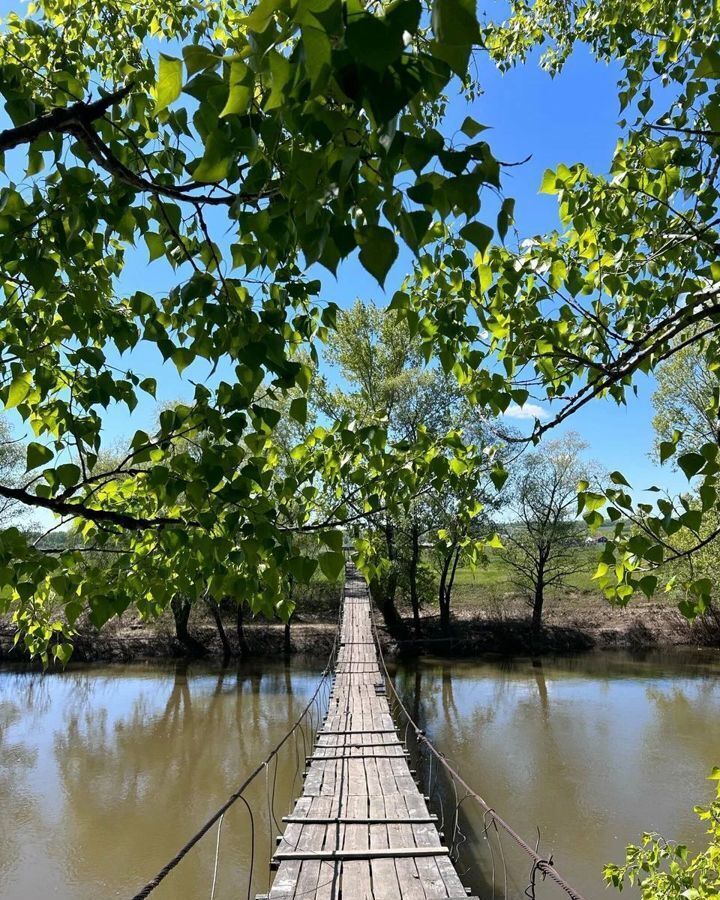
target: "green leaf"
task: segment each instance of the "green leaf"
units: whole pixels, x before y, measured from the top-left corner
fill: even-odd
[[[612,483],[622,485],[631,488],[631,486],[620,471],[613,471],[609,476]]]
[[[343,535],[342,531],[336,530],[323,532],[320,535],[321,540],[336,553],[341,553],[343,549]]]
[[[192,76],[198,72],[214,67],[218,64],[221,58],[205,46],[197,44],[193,44],[184,47],[182,53],[188,75]]]
[[[640,579],[638,583],[640,588],[647,597],[652,597],[657,589],[658,579],[655,575],[647,575]]]
[[[49,448],[36,442],[30,442],[27,447],[27,471],[31,470],[47,463],[53,458],[54,454]]]
[[[188,348],[180,347],[174,350],[171,355],[170,358],[177,368],[179,375],[196,359],[196,354]]]
[[[386,19],[367,13],[350,18],[346,30],[345,40],[349,51],[356,60],[379,73],[384,73],[403,52],[404,48],[403,33],[405,29],[399,18],[391,16]],[[419,6],[415,0],[405,0],[404,6]]]
[[[149,261],[151,262],[165,255],[165,242],[158,232],[146,232],[143,236],[149,252]]]
[[[509,473],[500,465],[494,465],[490,472],[490,478],[496,490],[501,490],[507,480]]]
[[[368,226],[356,233],[357,240],[360,247],[359,259],[364,268],[373,275],[382,287],[388,272],[398,255],[398,248],[393,233],[387,228],[380,226]]]
[[[591,531],[595,531],[603,524],[603,517],[598,511],[592,511],[583,515],[583,518]]]
[[[478,221],[472,221],[465,225],[460,231],[460,235],[475,246],[481,254],[484,254],[492,239],[494,232],[491,227]]]
[[[589,512],[592,512],[601,508],[605,505],[606,499],[604,495],[597,493],[586,491],[581,496],[583,504],[581,508],[585,509]]]
[[[472,139],[485,130],[487,130],[488,126],[482,125],[477,122],[471,116],[466,117],[461,126],[461,131]]]
[[[669,441],[661,441],[659,444],[659,454],[661,463],[665,462],[668,459],[676,452],[677,446],[677,442],[673,440]]]
[[[8,396],[4,406],[7,409],[15,408],[20,404],[28,397],[32,390],[33,382],[32,375],[28,372],[22,372],[13,378],[8,391]]]
[[[343,574],[345,565],[345,558],[343,552],[327,552],[319,554],[319,559],[320,567],[324,575],[331,581],[335,581]]]
[[[247,28],[257,33],[261,33],[265,31],[270,23],[276,11],[285,10],[288,4],[282,0],[259,0],[261,1],[252,6],[250,14],[244,19]]]
[[[513,220],[515,200],[511,198],[506,198],[503,202],[497,218],[497,225],[500,238],[504,241],[506,235],[509,227]]]
[[[331,62],[332,46],[326,33],[317,25],[311,25],[302,28],[302,40],[306,67],[310,81],[311,93],[315,94],[324,87],[331,70]]]
[[[432,216],[430,212],[423,210],[416,210],[411,212],[403,212],[400,214],[399,225],[400,232],[407,245],[416,253],[427,233],[432,221]]]
[[[706,459],[701,453],[691,452],[680,455],[677,461],[679,466],[689,480],[693,477],[706,465]]]
[[[307,399],[304,397],[298,397],[291,401],[289,409],[289,414],[291,418],[303,425],[307,422]]]
[[[233,60],[230,65],[229,80],[229,93],[227,101],[220,114],[221,118],[230,115],[241,115],[247,112],[252,98],[254,87],[253,76],[249,67],[242,60]]]
[[[161,53],[159,58],[158,75],[156,86],[156,96],[155,113],[162,111],[175,101],[179,96],[182,90],[183,72],[183,63],[180,59]]]
[[[301,584],[306,584],[310,582],[318,564],[318,560],[305,556],[299,556],[297,557],[291,557],[288,562],[288,569],[291,575]]]
[[[539,193],[547,194],[555,194],[559,191],[556,186],[557,178],[555,171],[551,169],[548,169],[544,172]]]
[[[490,266],[485,264],[481,264],[477,267],[478,285],[480,290],[483,294],[489,289],[492,284],[493,276],[493,272]]]
[[[203,158],[193,172],[193,177],[198,181],[208,183],[217,183],[227,178],[234,159],[234,148],[223,131],[217,130],[211,132],[206,140]]]
[[[142,380],[139,385],[139,388],[154,397],[156,396],[157,383],[155,378],[149,377]]]
[[[80,468],[74,464],[64,464],[57,467],[55,471],[57,478],[62,485],[66,487],[70,487],[76,484],[80,480],[81,474]]]
[[[480,33],[476,13],[476,0],[434,0],[432,7],[432,28],[439,43],[451,46],[469,46],[480,41]]]
[[[64,665],[68,663],[72,655],[73,649],[72,645],[69,643],[64,642],[53,645],[52,652],[55,660]]]
[[[697,79],[720,79],[720,55],[716,49],[708,47],[705,51],[696,68],[693,77]]]

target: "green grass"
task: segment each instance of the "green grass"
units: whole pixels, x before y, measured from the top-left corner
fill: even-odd
[[[465,604],[482,603],[487,593],[518,593],[512,569],[506,564],[499,553],[490,551],[488,555],[488,563],[473,570],[469,568],[462,568],[457,571],[454,590],[456,601]],[[591,578],[597,566],[598,548],[579,547],[577,551],[583,570],[567,578],[566,587],[585,594],[594,594],[600,597],[601,593]]]

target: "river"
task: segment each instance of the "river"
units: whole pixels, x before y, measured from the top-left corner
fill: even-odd
[[[78,665],[48,676],[15,667],[0,668],[0,900],[49,897],[65,900],[129,897],[165,863],[287,730],[313,693],[321,666],[317,661],[297,658],[289,662],[253,660],[228,668],[204,664]],[[603,893],[602,863],[621,860],[624,846],[647,828],[698,842],[703,832],[691,808],[710,799],[712,785],[705,778],[720,759],[720,653],[696,651],[635,655],[613,652],[540,660],[427,660],[395,667],[399,692],[432,740],[492,806],[534,844],[539,831],[541,853],[553,855],[557,866],[589,899]],[[249,895],[267,891],[269,851],[279,830],[269,810],[279,819],[302,789],[295,767],[310,749],[299,736],[248,793],[255,833],[253,878]],[[467,799],[460,806],[457,833],[451,823],[454,798],[447,785],[433,776],[434,795],[444,797],[446,840],[456,839],[467,883],[484,898],[491,896],[493,863],[481,816]],[[248,895],[251,820],[243,804],[236,804],[223,821],[215,899],[234,900]],[[152,896],[158,900],[209,898],[218,836],[215,828]],[[522,897],[530,867],[506,839],[503,843],[510,897]],[[496,896],[503,896],[502,856],[494,843]],[[538,898],[559,895],[539,886]]]

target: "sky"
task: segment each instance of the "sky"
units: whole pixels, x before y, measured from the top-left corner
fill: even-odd
[[[471,104],[459,95],[451,98],[444,130],[448,135],[456,131],[468,114],[491,129],[483,133],[498,158],[508,163],[530,158],[525,164],[503,170],[505,193],[516,198],[516,227],[522,239],[558,225],[556,198],[538,193],[544,170],[581,161],[598,171],[607,171],[619,133],[617,122],[619,114],[616,86],[617,72],[603,63],[598,63],[585,51],[576,51],[561,74],[553,79],[541,70],[536,59],[503,75],[488,63],[481,64],[481,77],[484,93]],[[556,429],[558,437],[570,429],[580,433],[589,446],[587,456],[599,462],[606,471],[621,470],[637,491],[654,484],[672,490],[685,490],[688,484],[683,475],[655,464],[650,457],[653,440],[651,398],[655,382],[642,375],[637,383],[639,396],[629,398],[627,407],[618,407],[612,400],[596,400],[575,415],[567,426]],[[354,258],[341,265],[336,278],[320,267],[313,274],[322,280],[321,299],[348,306],[357,298],[387,303],[413,264],[410,251],[402,251],[386,279],[384,291]],[[161,366],[147,354],[147,362],[143,374],[158,377],[160,401],[190,395],[190,386],[182,384],[171,362]],[[512,407],[506,417],[520,428],[530,430],[535,414],[546,419],[549,407],[531,403],[523,409]],[[147,267],[140,258],[127,271],[123,282],[147,287],[153,267],[160,273],[162,263]],[[140,427],[118,415],[112,428],[119,434]],[[157,274],[158,283],[164,283],[164,276]],[[486,219],[493,221],[495,209]],[[193,367],[186,374],[193,378]]]
[[[556,198],[537,193],[545,169],[581,161],[598,171],[607,171],[619,132],[617,122],[619,115],[616,87],[617,72],[603,63],[595,62],[586,51],[577,51],[554,80],[539,68],[536,58],[504,75],[481,58],[479,74],[484,93],[470,104],[461,96],[451,97],[444,133],[453,134],[468,114],[491,129],[483,134],[498,159],[511,163],[531,157],[525,164],[504,170],[504,193],[515,198],[516,227],[521,239],[557,226]],[[653,380],[643,377],[638,382],[638,397],[628,399],[627,407],[619,407],[611,400],[596,400],[572,417],[569,425],[552,433],[559,436],[569,429],[580,433],[589,446],[587,455],[608,471],[621,470],[637,491],[654,484],[673,490],[685,490],[688,484],[681,474],[655,464],[649,459],[654,437],[651,424]],[[337,279],[322,268],[312,274],[322,280],[321,299],[347,306],[357,298],[386,304],[413,264],[409,251],[402,252],[386,279],[384,291],[353,257],[338,268]],[[188,368],[181,379],[172,363],[163,363],[155,349],[143,344],[129,354],[111,356],[111,361],[140,375],[158,379],[158,404],[192,396],[192,381],[205,381],[208,370],[201,361]],[[165,292],[173,284],[173,274],[163,260],[148,265],[144,244],[131,254],[120,287],[129,291]],[[151,429],[158,409],[151,398],[144,398],[131,416],[124,406],[107,415],[107,441],[124,442],[137,428]],[[530,430],[535,415],[546,419],[549,408],[537,404],[520,409],[513,406],[505,417],[516,426]],[[18,3],[0,0],[0,16]],[[488,222],[494,221],[494,207],[484,215]],[[233,377],[227,368],[224,377]]]

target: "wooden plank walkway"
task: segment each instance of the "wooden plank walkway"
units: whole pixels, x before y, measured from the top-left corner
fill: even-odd
[[[371,627],[369,598],[365,582],[350,568],[346,579],[339,651],[327,716],[321,728],[306,772],[304,790],[290,816],[285,817],[286,827],[272,861],[277,872],[268,900],[425,900],[466,900],[466,892],[442,842],[434,820],[411,774],[404,745],[398,737],[385,694]]]

